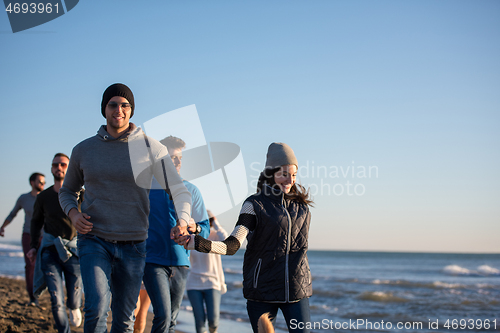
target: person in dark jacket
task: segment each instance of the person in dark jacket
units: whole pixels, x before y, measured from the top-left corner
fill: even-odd
[[[247,302],[247,310],[253,331],[258,333],[258,321],[262,314],[269,313],[269,319],[274,323],[278,310],[281,309],[287,323],[289,332],[309,332],[305,323],[310,322],[309,298],[312,294],[312,281],[307,257],[309,225],[311,215],[308,207],[313,203],[304,187],[296,183],[298,164],[293,150],[285,143],[272,143],[268,149],[265,169],[260,175],[256,193],[244,201],[237,224],[231,235],[223,241],[209,241],[195,234],[178,240],[180,243],[187,242],[186,247],[200,252],[233,255],[240,247],[246,237],[249,239],[243,265],[243,292]]]
[[[57,329],[59,333],[70,333],[70,323],[78,328],[83,320],[80,309],[82,296],[82,283],[79,259],[77,248],[77,231],[59,204],[58,194],[64,182],[69,162],[68,156],[62,153],[58,153],[53,157],[51,171],[54,178],[54,185],[43,191],[37,196],[34,206],[30,229],[31,239],[31,249],[27,255],[32,261],[37,254],[37,266],[40,265],[40,271],[35,270],[34,293],[36,297],[45,287],[39,283],[42,277],[50,293],[52,312]],[[66,290],[66,304],[69,309],[69,322],[66,312],[64,286]],[[40,237],[43,227],[44,234],[40,244]]]

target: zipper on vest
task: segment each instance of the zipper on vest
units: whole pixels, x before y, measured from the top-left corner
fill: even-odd
[[[258,283],[258,278],[260,274],[260,271],[262,259],[260,258],[259,257],[254,273],[253,288],[255,288],[256,290]]]
[[[289,302],[289,257],[290,247],[291,229],[292,227],[291,222],[291,218],[286,208],[284,200],[284,197],[282,197],[282,206],[287,216],[288,220],[288,224],[287,243],[286,253],[285,270],[285,302]]]

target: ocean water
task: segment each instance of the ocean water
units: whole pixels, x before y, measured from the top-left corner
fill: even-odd
[[[473,332],[482,331],[489,325],[489,331],[500,331],[500,254],[448,254],[414,253],[360,252],[309,251],[308,256],[313,278],[313,295],[310,299],[312,323],[316,323],[316,328],[312,331],[365,332],[378,332],[382,331],[395,332]],[[228,293],[224,295],[221,310],[224,316],[246,320],[245,302],[242,296],[242,269],[243,251],[239,251],[234,257],[223,257],[223,264],[228,285]],[[283,320],[277,320],[277,326],[286,329],[286,324]]]
[[[330,331],[341,332],[471,332],[500,331],[500,254],[448,254],[369,252],[308,251],[308,255],[313,279],[313,295],[310,299],[311,311],[311,326],[314,332]],[[250,332],[246,310],[246,303],[242,295],[242,265],[244,251],[240,250],[236,255],[222,257],[228,292],[222,296],[221,313],[223,319],[219,332]],[[23,278],[24,274],[24,264],[21,246],[17,243],[0,243],[0,275]],[[180,316],[186,322],[191,318],[189,301],[186,296],[183,302],[184,313]],[[279,331],[286,331],[286,325],[280,313],[276,325]],[[193,327],[185,323],[182,329]]]
[[[0,276],[5,276],[15,278],[24,279],[25,275],[24,274],[24,257],[22,249],[21,242],[20,241],[16,242],[4,242],[0,243]]]

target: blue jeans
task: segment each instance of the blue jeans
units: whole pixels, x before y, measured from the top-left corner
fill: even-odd
[[[258,320],[262,314],[267,312],[270,313],[270,318],[274,325],[278,310],[280,308],[282,312],[287,324],[289,332],[300,333],[308,333],[311,331],[305,328],[299,329],[299,323],[303,323],[310,322],[310,316],[309,299],[305,298],[297,302],[291,303],[272,303],[247,300],[247,310],[253,331],[256,333],[258,332]],[[291,322],[292,318],[295,320]]]
[[[84,333],[98,333],[107,332],[107,319],[111,300],[112,320],[111,333],[133,332],[134,320],[134,312],[139,294],[144,268],[146,253],[146,241],[132,244],[123,244],[108,242],[96,236],[87,234],[83,235],[79,234],[78,243],[78,248],[85,294],[85,312]]]
[[[59,333],[70,333],[70,328],[68,318],[66,312],[66,308],[64,304],[63,274],[64,272],[64,281],[66,286],[67,300],[67,306],[71,309],[75,309],[81,307],[82,284],[79,261],[78,257],[74,256],[70,257],[66,262],[62,261],[57,253],[45,248],[41,255],[41,269],[50,294],[52,313]]]
[[[187,266],[166,266],[150,263],[146,263],[143,281],[152,303],[154,315],[153,324],[151,333],[173,333],[175,330],[177,316],[180,308],[187,280],[189,269]]]
[[[187,293],[192,306],[195,319],[196,333],[202,333],[206,332],[205,325],[208,316],[209,333],[216,332],[219,324],[221,294],[219,290],[211,289],[205,290],[188,290]],[[204,302],[206,305],[206,313],[205,315]]]

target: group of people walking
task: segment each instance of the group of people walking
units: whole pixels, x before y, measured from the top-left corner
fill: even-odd
[[[125,84],[114,84],[105,89],[100,110],[106,121],[96,134],[74,146],[71,157],[58,153],[52,161],[53,186],[43,192],[44,176],[38,173],[30,178],[31,192],[18,202],[0,230],[2,237],[6,226],[22,206],[26,213],[23,246],[26,256],[26,280],[31,302],[36,305],[36,297],[44,285],[29,286],[31,280],[40,281],[29,264],[36,262],[51,296],[53,315],[59,332],[70,332],[64,304],[63,273],[68,297],[67,304],[72,324],[78,326],[82,320],[80,311],[82,291],[85,291],[84,332],[107,332],[107,314],[113,311],[111,332],[133,332],[137,303],[149,305],[144,290],[149,294],[154,314],[152,332],[174,332],[177,316],[185,289],[192,304],[197,332],[206,332],[207,317],[210,332],[217,332],[221,296],[226,290],[220,255],[233,255],[248,238],[243,267],[243,291],[253,332],[257,332],[259,318],[265,314],[273,322],[280,308],[292,332],[308,332],[307,329],[291,329],[290,320],[309,322],[309,298],[312,294],[311,276],[307,259],[308,236],[311,200],[306,190],[296,182],[298,163],[293,150],[285,143],[272,143],[268,149],[265,168],[260,175],[256,193],[244,200],[236,226],[229,236],[211,213],[207,213],[200,191],[192,184],[181,178],[182,154],[185,144],[181,139],[170,136],[159,142],[148,136],[130,121],[135,109],[134,94]],[[143,330],[144,322],[140,309],[137,313],[136,330]],[[29,246],[25,246],[26,223],[29,230]],[[30,199],[34,209],[30,222],[28,217]]]

